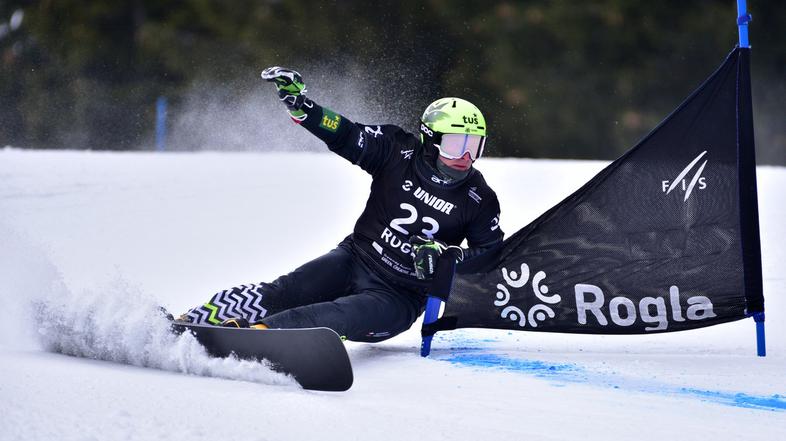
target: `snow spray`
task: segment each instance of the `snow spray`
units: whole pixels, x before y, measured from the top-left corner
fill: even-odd
[[[69,289],[55,266],[40,247],[6,228],[0,228],[3,246],[0,250],[0,298],[7,316],[1,321],[0,345],[19,350],[41,349],[62,354],[197,375],[277,385],[296,385],[293,379],[273,371],[263,363],[227,358],[223,359],[211,358],[190,334],[176,335],[171,332],[169,320],[164,317],[156,300],[123,281],[121,275],[105,286],[77,292]]]

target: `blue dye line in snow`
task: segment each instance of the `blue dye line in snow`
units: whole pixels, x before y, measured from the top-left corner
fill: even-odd
[[[771,396],[755,396],[742,393],[728,393],[686,388],[681,388],[679,391],[684,394],[692,395],[708,401],[718,402],[738,407],[771,410],[786,410],[786,396],[775,394]]]
[[[576,373],[582,369],[574,364],[553,364],[537,360],[515,359],[503,357],[495,354],[479,353],[462,353],[460,354],[454,354],[444,360],[452,363],[461,365],[485,368],[496,368],[513,371],[528,372],[540,377],[549,377],[564,380],[573,380],[573,375],[562,377],[566,372]]]
[[[599,373],[590,373],[585,369],[575,364],[569,363],[552,363],[536,360],[509,358],[497,354],[472,352],[459,352],[433,358],[459,365],[480,368],[497,369],[525,373],[541,378],[572,383],[585,383],[641,392],[668,395],[686,396],[705,401],[737,407],[763,410],[778,411],[786,411],[786,396],[777,394],[769,396],[758,396],[741,393],[722,392],[680,387],[652,382],[619,378]]]

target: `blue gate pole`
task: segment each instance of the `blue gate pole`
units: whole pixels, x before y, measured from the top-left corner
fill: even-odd
[[[159,96],[156,102],[156,151],[165,151],[167,127],[166,129],[167,109],[167,99],[163,96]]]
[[[447,300],[452,289],[453,278],[456,271],[457,260],[463,259],[463,252],[457,252],[458,247],[451,247],[443,253],[438,261],[435,275],[431,283],[430,292],[427,301],[424,315],[422,332],[424,332],[426,325],[432,324],[438,320],[443,298]],[[425,357],[429,355],[431,347],[431,343],[434,333],[429,331],[427,335],[422,335],[421,356]]]
[[[757,355],[762,357],[766,356],[766,350],[765,329],[764,325],[765,321],[765,312],[760,312],[758,313],[754,313],[753,317],[756,324],[757,348]]]
[[[425,325],[435,322],[438,318],[442,302],[439,298],[430,296],[427,300],[423,323]],[[424,357],[429,356],[433,335],[432,335],[422,337],[421,352],[421,356]]]
[[[747,11],[747,0],[737,0],[737,23],[739,31],[739,48],[749,48],[748,31],[748,26],[752,18]],[[756,325],[757,355],[761,357],[766,356],[765,321],[765,312],[753,313],[753,317]]]
[[[748,33],[748,24],[751,20],[751,15],[747,13],[747,9],[746,0],[737,0],[737,23],[739,30],[739,47],[744,48],[749,48]]]

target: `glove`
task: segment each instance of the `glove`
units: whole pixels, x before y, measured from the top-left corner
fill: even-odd
[[[433,278],[436,273],[437,267],[437,261],[444,252],[448,251],[452,252],[457,260],[463,260],[463,251],[460,247],[453,245],[448,245],[441,241],[416,235],[411,237],[409,241],[413,248],[413,260],[417,278],[421,280],[429,280]]]
[[[277,89],[279,95],[279,99],[285,104],[291,113],[300,113],[303,106],[308,103],[305,94],[307,92],[306,87],[300,74],[293,70],[276,66],[265,69],[260,76],[265,80],[274,83]]]

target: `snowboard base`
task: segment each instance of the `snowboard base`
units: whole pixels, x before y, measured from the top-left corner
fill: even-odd
[[[187,331],[192,333],[211,356],[224,358],[234,354],[240,359],[255,360],[267,360],[275,371],[292,375],[304,389],[326,391],[347,391],[353,383],[353,373],[351,364],[343,342],[337,333],[328,328],[286,329],[274,329],[260,330],[244,328],[234,328],[176,322],[172,324],[173,331],[179,334]]]

